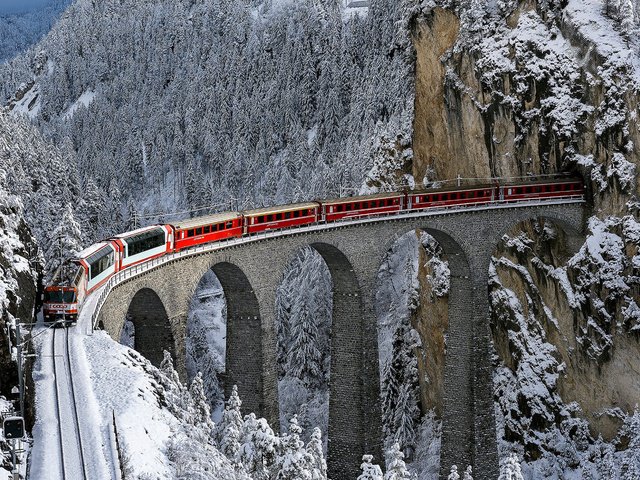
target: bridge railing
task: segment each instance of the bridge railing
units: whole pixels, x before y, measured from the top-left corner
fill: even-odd
[[[391,217],[396,218],[406,218],[428,216],[433,216],[457,210],[467,211],[480,210],[485,210],[489,208],[500,208],[519,207],[542,204],[547,205],[571,203],[584,203],[584,195],[566,195],[549,198],[540,198],[524,199],[516,201],[506,200],[450,205],[411,210],[405,210],[364,215],[356,217],[346,217],[335,221],[294,226],[286,229],[271,231],[264,231],[245,236],[232,238],[196,246],[149,260],[118,272],[111,277],[101,289],[91,317],[92,330],[96,328],[100,311],[110,292],[120,283],[160,266],[182,258],[226,248],[236,245],[272,238],[313,231],[329,229],[341,226],[376,222],[382,220],[387,220]]]

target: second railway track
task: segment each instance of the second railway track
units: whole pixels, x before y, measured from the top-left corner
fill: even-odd
[[[71,364],[70,339],[70,333],[68,328],[59,329],[53,328],[53,362],[56,404],[56,410],[58,417],[58,430],[59,438],[61,478],[65,480],[75,480],[79,479],[90,480],[87,473],[84,451],[83,441],[73,376],[73,369]]]

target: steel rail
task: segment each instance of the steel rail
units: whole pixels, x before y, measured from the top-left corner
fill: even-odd
[[[56,411],[58,423],[58,427],[60,456],[60,461],[62,480],[66,480],[66,473],[64,463],[65,456],[64,453],[64,447],[60,407],[60,397],[58,377],[58,368],[56,364],[56,349],[55,342],[56,330],[54,327],[52,338],[52,357],[54,373],[55,400],[56,406]]]
[[[63,328],[64,332],[64,355],[62,355],[62,360],[66,366],[68,392],[70,396],[72,410],[74,416],[73,421],[78,451],[83,480],[89,480],[87,473],[80,423],[73,379],[73,375],[71,365],[71,361],[69,328]],[[58,418],[59,441],[60,445],[61,456],[62,476],[63,480],[69,479],[76,480],[67,475],[67,471],[65,459],[68,459],[68,455],[65,455],[64,447],[71,444],[63,439],[63,433],[61,413],[61,401],[59,375],[59,369],[56,359],[56,334],[59,329],[53,328],[53,355],[56,396],[56,407]]]
[[[66,363],[70,390],[75,420],[74,422],[82,470],[84,479],[89,480],[87,474],[82,437],[80,426],[80,419],[75,392],[75,388],[71,364],[70,341],[69,328],[65,328],[65,339]]]
[[[303,233],[336,229],[342,227],[387,221],[445,215],[468,212],[552,205],[561,205],[571,203],[585,203],[584,195],[566,195],[551,197],[541,197],[516,200],[493,200],[485,202],[434,206],[424,208],[403,210],[365,215],[346,217],[328,222],[317,222],[280,229],[260,232],[203,244],[161,256],[117,272],[95,293],[100,292],[91,316],[91,328],[95,329],[100,311],[108,295],[119,283],[142,274],[154,268],[186,257],[219,250],[233,246],[274,238],[288,236]]]

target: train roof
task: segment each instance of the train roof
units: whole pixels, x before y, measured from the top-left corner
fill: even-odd
[[[83,259],[88,257],[95,253],[106,246],[110,246],[109,242],[104,241],[92,245],[88,247],[79,253],[77,256],[78,259]]]
[[[387,192],[383,193],[373,194],[367,195],[347,197],[342,197],[326,200],[321,201],[322,204],[340,204],[380,199],[389,198],[394,198],[401,197],[405,194],[402,192]]]
[[[269,214],[275,214],[283,212],[291,211],[314,208],[319,207],[318,203],[314,202],[307,202],[303,203],[300,203],[261,208],[257,209],[247,210],[242,213],[246,216],[253,216]]]
[[[172,225],[177,229],[187,229],[199,226],[219,223],[240,218],[241,214],[238,212],[224,212],[193,218],[185,219],[173,222]]]
[[[492,188],[496,186],[515,186],[537,184],[549,184],[570,183],[578,181],[583,181],[578,177],[559,175],[557,176],[551,176],[547,178],[535,177],[526,177],[510,179],[496,179],[496,183],[467,183],[459,186],[455,185],[451,186],[445,186],[430,188],[425,188],[407,191],[410,194],[435,193],[441,192],[475,190],[486,188]]]
[[[161,225],[152,225],[150,226],[144,227],[131,231],[130,231],[115,235],[109,238],[115,239],[119,239],[126,238],[155,229],[164,227]]]

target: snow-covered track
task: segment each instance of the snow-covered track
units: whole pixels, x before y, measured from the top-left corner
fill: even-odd
[[[80,422],[73,378],[73,369],[71,363],[69,328],[53,329],[53,359],[56,409],[58,424],[59,443],[61,458],[61,479],[66,480],[88,480]]]

